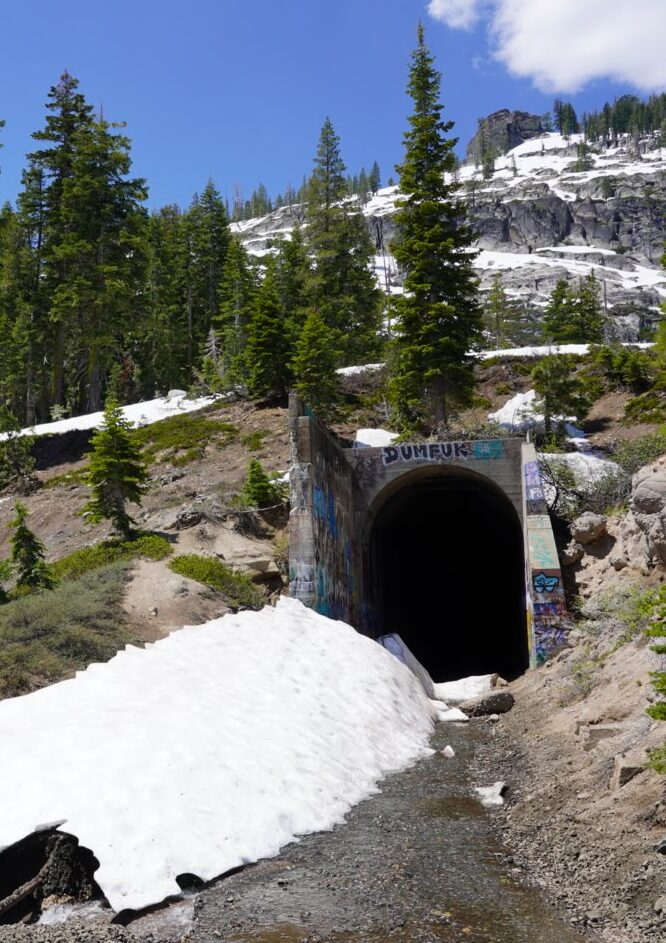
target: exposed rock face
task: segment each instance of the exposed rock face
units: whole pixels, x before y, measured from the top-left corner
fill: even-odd
[[[483,132],[488,144],[496,154],[503,154],[519,145],[525,141],[542,135],[546,130],[543,126],[541,117],[524,112],[502,109],[483,119]],[[481,135],[479,131],[469,142],[466,153],[466,161],[473,161],[480,155],[481,147]]]
[[[641,469],[633,476],[630,509],[620,518],[605,518],[588,512],[576,520],[571,528],[573,539],[562,556],[563,565],[575,567],[574,574],[581,595],[586,598],[613,585],[620,585],[624,581],[633,582],[636,573],[657,579],[666,567],[666,454]]]
[[[619,340],[636,341],[642,328],[659,319],[659,307],[666,292],[666,276],[659,264],[666,235],[666,149],[658,149],[654,140],[646,137],[640,159],[628,141],[591,152],[587,169],[579,167],[576,141],[541,133],[536,117],[507,111],[498,112],[496,126],[512,143],[519,136],[518,149],[497,160],[494,177],[486,181],[471,163],[460,169],[461,196],[466,202],[470,224],[478,234],[479,255],[476,264],[483,292],[489,290],[495,273],[501,272],[508,297],[525,302],[539,317],[558,279],[577,280],[593,271],[602,284],[605,302],[614,321],[615,333]],[[376,251],[375,269],[380,285],[392,291],[403,283],[389,248],[395,233],[394,215],[397,187],[384,189],[362,206]],[[286,206],[263,218],[235,224],[235,230],[250,253],[263,254],[304,220],[304,205]]]

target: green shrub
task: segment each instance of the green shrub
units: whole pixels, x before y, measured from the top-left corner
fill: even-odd
[[[660,423],[666,421],[666,395],[656,390],[651,390],[629,400],[625,407],[624,424],[631,425],[635,423],[651,424]]]
[[[0,607],[0,697],[15,696],[61,679],[93,662],[106,661],[131,639],[123,623],[123,615],[120,604],[124,583],[124,565],[116,564],[98,570],[77,580],[75,586],[68,583],[49,591],[18,599]]]
[[[257,451],[263,448],[264,440],[268,434],[268,431],[264,429],[256,430],[246,435],[242,438],[241,443],[244,446],[250,451]]]
[[[117,539],[110,539],[94,545],[80,549],[50,564],[48,568],[53,579],[57,581],[77,579],[83,575],[113,563],[143,557],[153,560],[161,560],[171,554],[172,548],[168,540],[156,534],[141,534],[134,539],[125,541]]]
[[[652,382],[654,371],[654,361],[652,356],[645,350],[624,347],[620,345],[602,346],[594,350],[591,355],[591,362],[601,370],[603,375],[612,387],[628,389],[636,393],[642,393],[649,389]]]
[[[271,480],[257,459],[250,459],[246,480],[240,499],[249,506],[259,509],[266,509],[274,506],[283,500],[282,492],[278,485]]]
[[[666,775],[666,743],[662,747],[656,748],[649,751],[648,767],[654,771],[662,775]]]
[[[652,590],[650,620],[653,624],[646,631],[647,636],[658,641],[651,646],[653,651],[660,655],[666,655],[666,586],[662,586],[657,590]],[[657,720],[666,721],[666,671],[652,672],[652,683],[656,692],[661,699],[647,709],[648,715]],[[648,765],[658,773],[666,774],[666,743],[661,747],[650,752]]]
[[[666,453],[666,431],[660,430],[640,437],[632,441],[623,442],[617,445],[610,456],[627,474],[632,475],[645,465]]]
[[[142,447],[144,458],[151,463],[157,460],[175,462],[182,465],[202,457],[208,444],[223,446],[235,440],[238,435],[238,429],[235,425],[197,413],[174,416],[133,430],[131,434],[134,441]]]
[[[87,480],[88,467],[87,464],[83,468],[53,476],[43,483],[43,488],[50,489],[74,485],[85,484]]]
[[[512,395],[513,391],[512,386],[508,383],[500,383],[495,389],[495,394],[498,396],[508,395]]]
[[[217,558],[192,554],[185,554],[174,557],[169,563],[169,568],[174,572],[208,586],[224,595],[232,606],[236,608],[241,606],[259,610],[263,604],[262,598],[250,580],[246,575],[234,571]]]

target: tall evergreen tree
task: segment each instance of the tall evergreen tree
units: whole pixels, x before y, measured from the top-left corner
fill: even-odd
[[[565,355],[551,355],[543,358],[531,371],[531,376],[537,396],[537,400],[544,415],[544,433],[549,437],[553,431],[554,424],[569,417],[579,418],[583,416],[589,404],[580,379],[576,376],[569,358]]]
[[[282,307],[286,313],[286,327],[292,348],[297,341],[307,317],[308,289],[311,273],[311,262],[305,245],[301,228],[297,226],[292,230],[291,239],[282,240],[278,246],[276,274],[277,287]]]
[[[246,252],[239,240],[233,237],[229,244],[226,261],[219,289],[219,307],[213,322],[213,326],[220,340],[222,369],[227,386],[245,385],[247,381],[247,368],[246,351],[248,327],[252,316],[257,285],[255,276]]]
[[[329,420],[336,416],[340,399],[340,390],[336,367],[339,357],[336,345],[339,341],[339,334],[327,326],[317,311],[310,311],[297,344],[292,366],[295,379],[295,389],[307,404],[313,408],[322,419]]]
[[[580,282],[577,291],[564,280],[558,281],[544,315],[544,332],[549,340],[557,344],[572,343],[601,343],[604,338],[605,318],[600,299],[600,290],[598,280],[593,272]]]
[[[346,201],[345,166],[340,155],[339,140],[328,117],[322,128],[309,186],[305,234],[307,246],[314,260],[308,293],[310,305],[319,311],[324,321],[339,336],[337,346],[341,363],[358,363],[377,355],[380,346],[379,333],[381,325],[381,296],[370,266],[373,253],[372,243],[359,206],[353,202]]]
[[[290,338],[286,322],[286,312],[281,303],[277,280],[277,262],[273,257],[267,261],[264,279],[256,294],[254,311],[249,323],[247,344],[248,384],[250,393],[254,396],[286,397],[291,378],[290,364],[291,356]]]
[[[20,501],[15,504],[15,515],[9,524],[14,532],[11,539],[11,561],[17,571],[17,580],[16,584],[18,588],[39,589],[49,589],[53,586],[53,582],[45,563],[45,548],[43,543],[27,526],[27,508]]]
[[[381,186],[381,174],[379,165],[377,161],[374,161],[369,175],[369,184],[372,194],[376,194]]]
[[[447,426],[455,408],[470,404],[474,385],[474,361],[469,352],[481,342],[482,314],[478,299],[478,283],[473,269],[472,234],[464,223],[464,209],[456,197],[458,187],[444,177],[455,168],[455,138],[447,137],[454,123],[441,121],[440,74],[435,70],[433,58],[426,46],[423,27],[419,24],[417,48],[413,54],[408,89],[415,107],[404,136],[405,154],[400,170],[400,198],[396,215],[397,235],[392,250],[404,274],[404,295],[397,298],[398,332],[390,394],[398,420],[403,427],[429,429]]]
[[[146,490],[147,474],[145,464],[139,449],[130,436],[130,423],[124,418],[121,408],[115,400],[108,398],[104,411],[104,424],[93,436],[88,478],[88,483],[91,489],[91,496],[84,509],[90,521],[95,522],[105,519],[111,520],[117,533],[124,539],[131,538],[134,522],[125,508],[127,503],[141,504],[141,499]]]
[[[507,324],[510,319],[510,308],[503,282],[502,275],[498,272],[493,276],[491,288],[484,311],[487,329],[493,340],[496,349],[500,349],[507,345]]]
[[[32,136],[45,146],[29,155],[19,207],[22,228],[33,255],[32,286],[24,293],[30,326],[26,356],[29,379],[26,394],[28,412],[35,365],[46,360],[50,367],[47,401],[79,411],[100,408],[108,374],[116,356],[122,353],[128,327],[139,319],[143,283],[144,216],[139,206],[146,196],[143,180],[128,178],[130,163],[128,138],[114,130],[119,127],[94,118],[92,109],[78,90],[78,81],[66,72],[48,94],[46,127]],[[35,356],[35,343],[41,346],[46,357]]]

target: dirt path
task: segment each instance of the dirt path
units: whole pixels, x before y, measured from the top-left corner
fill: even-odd
[[[512,860],[492,834],[489,815],[471,795],[470,766],[476,747],[487,735],[487,726],[482,721],[463,728],[440,724],[431,745],[439,751],[449,742],[457,753],[450,761],[438,753],[383,783],[380,794],[354,808],[346,824],[328,833],[315,834],[287,847],[278,858],[259,863],[205,890],[195,903],[195,924],[188,941],[207,943],[222,939],[228,943],[315,943],[332,940],[341,943],[426,943],[461,943],[580,943],[584,939],[554,915],[544,903],[539,892],[519,886]]]

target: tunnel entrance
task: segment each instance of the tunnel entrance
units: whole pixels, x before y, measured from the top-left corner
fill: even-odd
[[[509,681],[525,671],[529,664],[525,604],[523,532],[514,506],[498,490],[478,477],[435,473],[429,477],[419,477],[406,482],[377,510],[368,545],[368,588],[377,620],[378,634],[397,632],[437,683],[476,674],[497,672]]]

